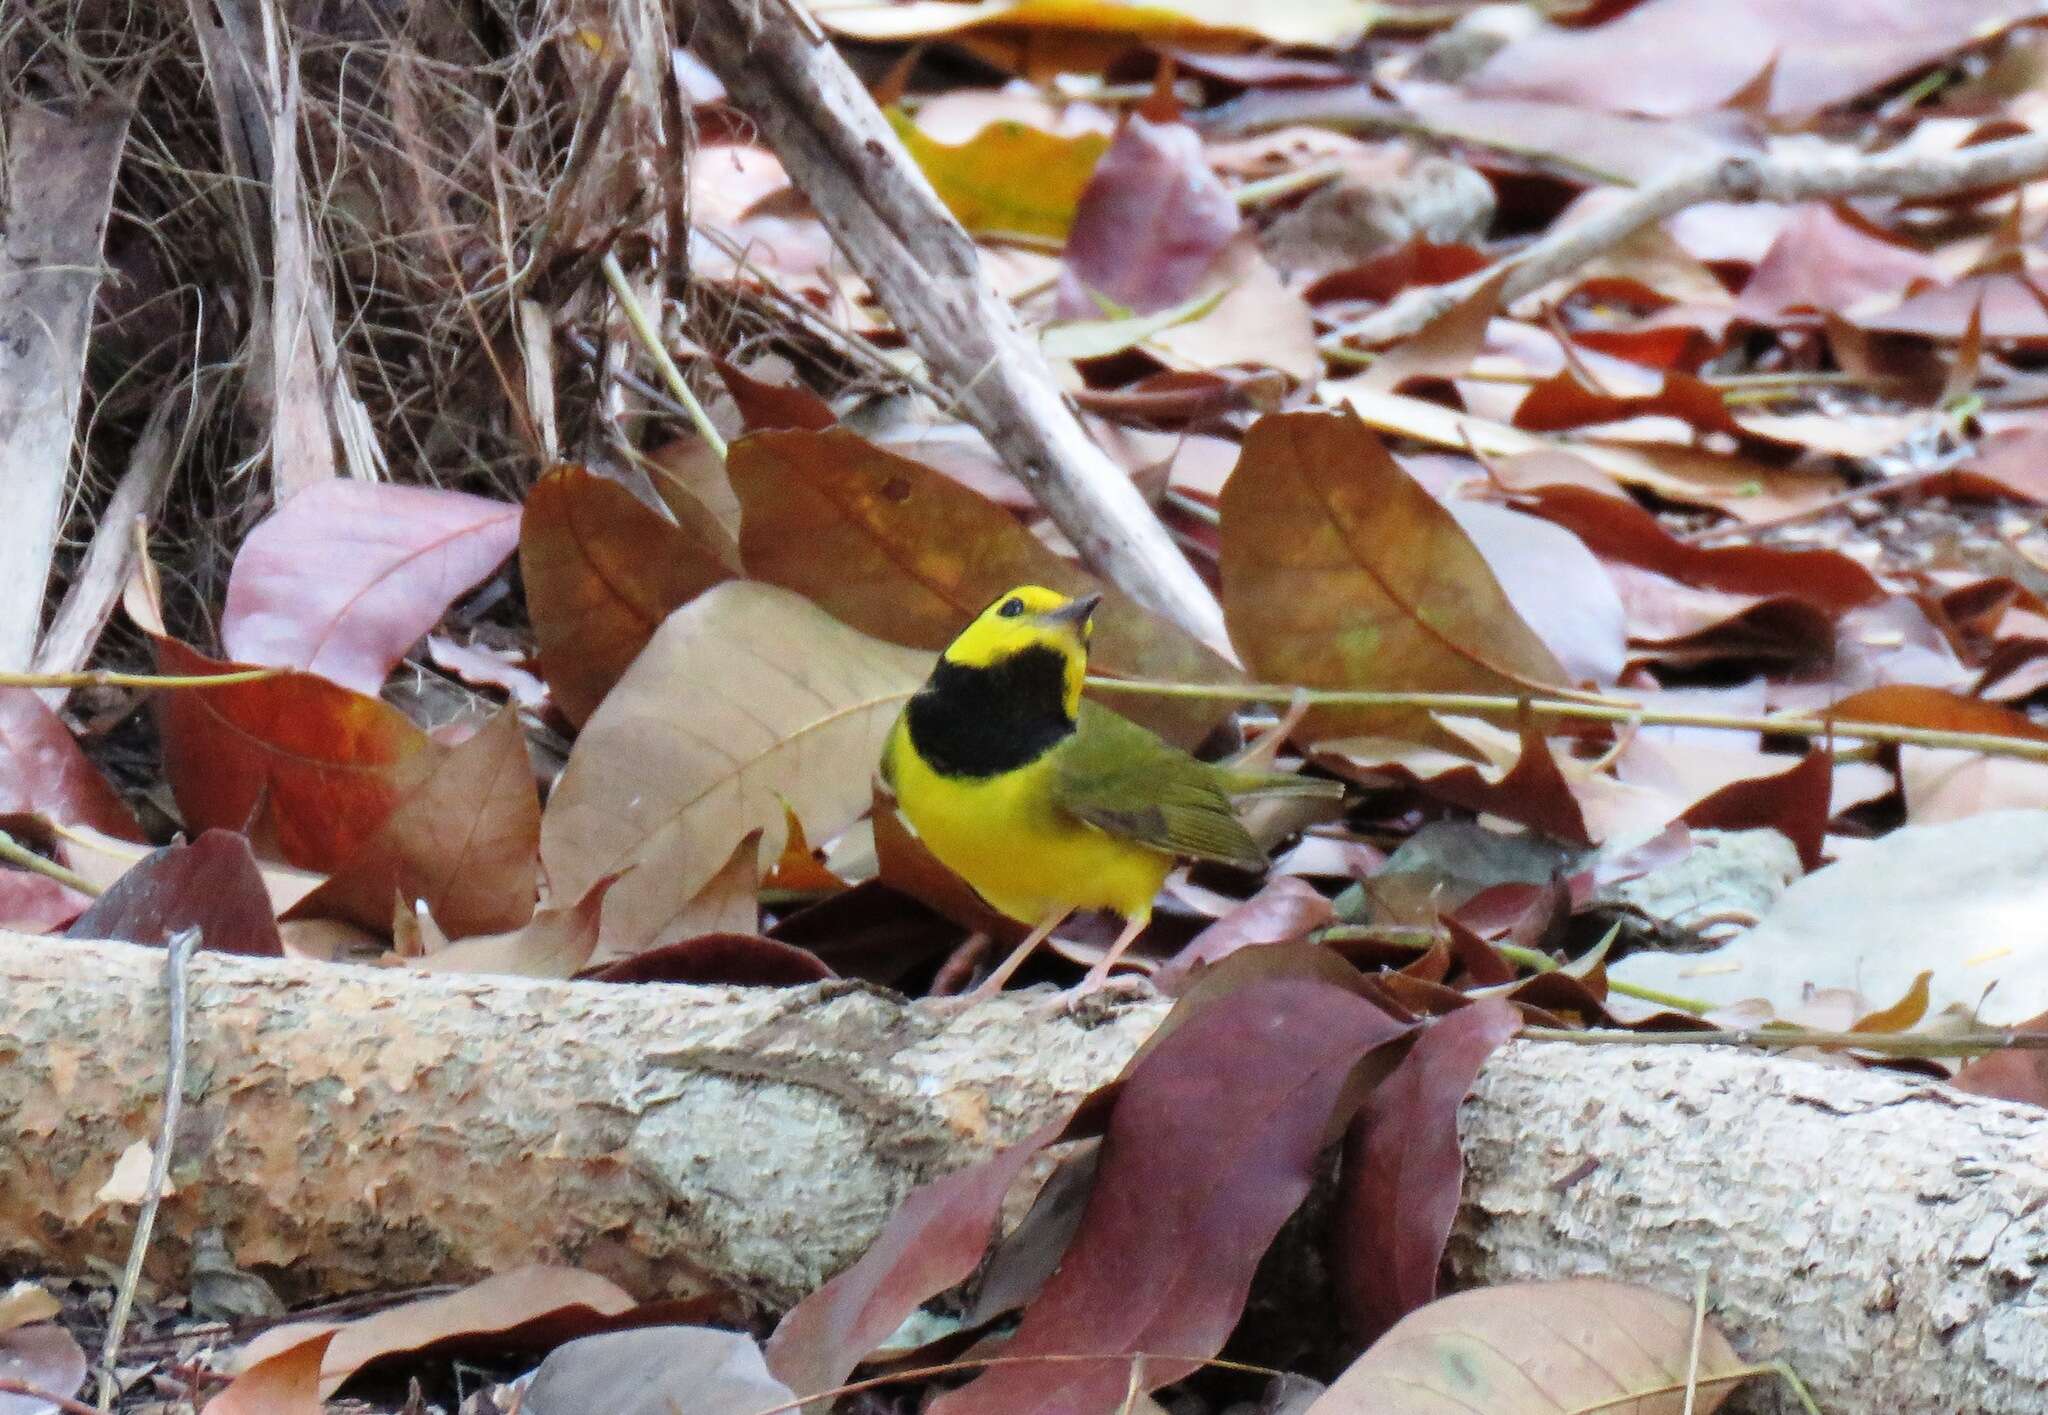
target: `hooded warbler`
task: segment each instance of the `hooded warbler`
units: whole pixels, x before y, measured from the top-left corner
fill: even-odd
[[[1265,867],[1267,858],[1232,812],[1232,797],[1265,794],[1341,796],[1340,783],[1277,773],[1242,772],[1204,763],[1129,720],[1082,698],[1092,617],[1101,596],[1071,598],[1041,587],[1024,585],[995,600],[950,644],[891,730],[880,767],[903,813],[928,849],[998,911],[1033,928],[1028,936],[980,987],[984,993],[999,989],[1045,937],[1075,910],[1107,909],[1125,919],[1124,930],[1081,987],[1097,988],[1149,920],[1155,897],[1178,857],[1210,860],[1250,870]]]

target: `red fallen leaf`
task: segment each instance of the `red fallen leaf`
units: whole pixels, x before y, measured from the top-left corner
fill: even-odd
[[[32,689],[0,687],[0,814],[39,814],[59,824],[84,825],[125,840],[142,840],[142,832],[132,812],[84,755],[69,729]]]
[[[715,359],[714,366],[739,410],[747,431],[790,429],[820,431],[835,426],[838,420],[829,406],[813,392],[799,385],[772,383],[755,378],[724,359]]]
[[[1001,1212],[1003,1199],[1026,1165],[1064,1129],[1064,1121],[1047,1125],[1028,1138],[979,1163],[917,1187],[906,1198],[862,1257],[786,1313],[765,1345],[768,1368],[775,1377],[806,1397],[836,1386],[926,1300],[969,1276],[981,1261]]]
[[[1313,306],[1337,301],[1362,300],[1383,303],[1412,287],[1447,284],[1477,273],[1491,263],[1485,252],[1466,244],[1439,245],[1417,236],[1404,245],[1356,266],[1324,276],[1307,287],[1303,296]]]
[[[2048,1051],[2015,1049],[1987,1054],[1966,1062],[1949,1082],[1954,1088],[1982,1096],[2048,1107]],[[2015,1031],[2037,1033],[2048,1031],[2048,1013],[2016,1025]]]
[[[480,731],[443,755],[432,774],[396,807],[366,844],[290,911],[289,918],[341,918],[378,932],[389,924],[394,896],[426,909],[451,938],[515,929],[532,916],[537,882],[540,804],[517,710],[509,706],[493,716]]]
[[[1522,1024],[1514,1003],[1489,998],[1458,1010],[1424,1030],[1390,1076],[1380,1083],[1346,1134],[1335,1222],[1336,1281],[1349,1329],[1367,1345],[1405,1315],[1435,1299],[1439,1269],[1465,1175],[1456,1122],[1458,1107],[1469,1093],[1481,1066]]]
[[[1195,970],[1214,964],[1239,949],[1298,941],[1335,917],[1327,897],[1299,879],[1281,875],[1270,880],[1258,893],[1212,923],[1152,975],[1153,985],[1168,996],[1176,994]]]
[[[1676,539],[1641,507],[1578,485],[1551,484],[1531,489],[1515,499],[1537,515],[1573,530],[1596,555],[1649,569],[1683,583],[1735,593],[1793,598],[1833,616],[1883,596],[1883,588],[1862,564],[1837,552],[1821,550],[1785,550],[1753,545],[1701,548]]]
[[[176,843],[154,851],[123,874],[67,929],[67,938],[120,939],[138,944],[161,945],[186,927],[201,929],[201,946],[212,951],[269,957],[284,956],[272,901],[245,836],[219,829],[208,829],[189,844]]]
[[[290,497],[252,530],[233,563],[222,621],[222,642],[230,656],[251,663],[304,669],[359,692],[376,694],[393,665],[438,622],[451,603],[505,560],[519,542],[519,506],[453,491],[335,478],[316,483]]]
[[[1942,269],[1926,255],[1882,237],[1853,212],[1844,212],[1827,203],[1810,203],[1794,208],[1740,293],[1735,310],[1740,319],[1761,324],[1777,324],[1792,316],[1823,312],[1840,314],[1875,298],[1900,295],[1917,283],[1941,281]]]
[[[285,672],[266,680],[161,693],[154,699],[167,775],[188,828],[239,831],[264,809],[285,861],[296,866],[326,872],[340,866],[375,833],[399,802],[431,774],[444,752],[396,708],[305,672]],[[244,666],[215,660],[170,637],[154,637],[159,669],[170,675],[219,675]]]
[[[1410,784],[1434,797],[1480,813],[1497,815],[1531,826],[1554,839],[1584,846],[1594,842],[1586,816],[1551,746],[1537,725],[1526,724],[1511,764],[1496,759],[1484,766],[1428,748],[1411,748],[1395,743],[1334,739],[1319,745],[1314,760],[1339,774],[1372,787],[1393,782]],[[1468,748],[1488,739],[1476,734],[1460,739]]]
[[[1680,305],[1667,308],[1641,318],[1626,327],[1573,330],[1572,341],[1581,347],[1654,370],[1693,372],[1720,348],[1720,341],[1700,326],[1704,321],[1725,319],[1725,310],[1700,311],[1697,307]],[[1745,424],[1752,436],[1759,435]]]
[[[1470,986],[1486,987],[1511,982],[1517,975],[1518,969],[1502,956],[1497,949],[1477,932],[1454,915],[1444,915],[1440,921],[1454,960],[1463,970]]]
[[[1833,784],[1833,757],[1826,750],[1813,750],[1781,774],[1738,781],[1720,789],[1688,808],[1679,819],[1693,829],[1740,830],[1763,827],[1775,828],[1795,844],[1803,867],[1811,871],[1821,866]]]
[[[1235,199],[1207,163],[1200,136],[1186,123],[1156,123],[1134,113],[1118,132],[1082,194],[1065,247],[1059,306],[1064,319],[1101,318],[1102,312],[1091,296],[1099,295],[1132,312],[1149,315],[1189,300],[1244,224]]]
[[[1641,395],[1611,393],[1588,385],[1568,368],[1533,385],[1516,408],[1512,425],[1529,431],[1552,432],[1658,414],[1678,419],[1700,432],[1717,432],[1740,438],[1750,435],[1729,411],[1721,393],[1694,375],[1677,371],[1667,372],[1658,390]]]
[[[1744,594],[1689,585],[1640,566],[1610,562],[1609,571],[1626,607],[1635,657],[1683,667],[1728,659],[1808,666],[1827,665],[1838,643],[1829,615],[1815,606],[1787,596]]]
[[[731,547],[712,544],[646,505],[626,486],[580,465],[564,464],[550,469],[529,491],[519,544],[520,564],[545,678],[558,706],[573,724],[582,725],[671,611],[737,570],[737,556]]]
[[[808,950],[754,934],[711,933],[653,948],[578,976],[591,980],[616,983],[681,983],[707,985],[789,987],[836,977],[830,967]]]
[[[1148,1390],[1180,1378],[1221,1347],[1242,1311],[1254,1270],[1273,1236],[1310,1190],[1317,1155],[1343,1114],[1361,1062],[1408,1029],[1353,990],[1356,973],[1313,945],[1278,945],[1239,953],[1210,971],[1129,1068],[1115,1097],[1094,1188],[1064,1260],[1023,1315],[1006,1357],[1101,1355],[1101,1361],[1018,1362],[997,1367],[932,1403],[930,1415],[1031,1415],[1117,1409],[1134,1382]],[[1138,1352],[1156,1353],[1134,1370]]]

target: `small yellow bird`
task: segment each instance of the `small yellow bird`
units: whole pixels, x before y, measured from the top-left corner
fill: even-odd
[[[1096,594],[1074,599],[1041,587],[1024,585],[992,602],[949,646],[892,728],[880,766],[905,816],[929,850],[997,910],[1033,930],[977,991],[997,991],[1058,924],[1077,909],[1107,909],[1124,917],[1124,930],[1081,987],[1097,988],[1150,919],[1154,898],[1178,857],[1210,860],[1246,869],[1264,868],[1268,860],[1231,811],[1232,797],[1266,794],[1342,796],[1340,783],[1277,773],[1240,772],[1201,762],[1129,720],[1081,698]]]

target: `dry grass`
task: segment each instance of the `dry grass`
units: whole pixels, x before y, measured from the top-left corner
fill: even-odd
[[[634,391],[593,263],[609,247],[671,299],[671,326],[714,349],[782,337],[775,313],[687,287],[682,275],[687,123],[669,80],[668,7],[659,0],[194,0],[16,0],[0,5],[0,111],[108,92],[136,95],[136,116],[116,192],[80,430],[82,446],[64,555],[75,561],[147,415],[167,398],[189,405],[171,501],[156,520],[155,550],[188,613],[219,601],[231,549],[270,504],[271,302],[280,213],[225,134],[216,74],[222,52],[250,56],[242,81],[261,90],[266,10],[274,28],[275,75],[297,73],[297,161],[316,299],[331,312],[326,381],[361,404],[366,437],[339,443],[342,470],[518,497],[542,467],[540,440],[527,404],[520,304],[552,355],[546,371],[563,452],[588,458],[649,436],[651,402]],[[194,16],[227,18],[210,69]]]

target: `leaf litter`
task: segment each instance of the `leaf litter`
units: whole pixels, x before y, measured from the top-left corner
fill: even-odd
[[[572,25],[528,33],[490,102],[387,48],[388,89],[367,105],[296,54],[347,184],[305,193],[341,310],[310,340],[345,465],[389,465],[393,480],[226,480],[237,438],[189,438],[188,501],[146,509],[170,593],[97,637],[92,666],[191,675],[268,665],[259,680],[141,695],[119,684],[0,689],[9,926],[152,945],[198,923],[210,949],[514,976],[771,986],[864,977],[913,993],[958,991],[1009,930],[925,852],[871,780],[880,736],[950,635],[1012,583],[1108,593],[1093,654],[1099,699],[1212,756],[1263,726],[1287,765],[1347,782],[1341,817],[1281,825],[1284,871],[1262,880],[1202,868],[1172,881],[1142,965],[1180,1002],[1148,1050],[1074,1124],[913,1194],[866,1259],[785,1319],[761,1357],[749,1337],[649,1316],[631,1343],[580,1347],[558,1322],[536,1401],[586,1409],[604,1380],[695,1381],[707,1409],[829,1389],[915,1315],[980,1313],[969,1357],[1008,1356],[935,1399],[935,1410],[1113,1408],[1146,1387],[1198,1402],[1267,1252],[1347,1125],[1332,1261],[1355,1343],[1386,1332],[1312,1409],[1383,1408],[1458,1352],[1524,1369],[1638,1316],[1646,1365],[1568,1398],[1655,1407],[1695,1355],[1705,1410],[1740,1366],[1668,1296],[1567,1283],[1432,1300],[1460,1183],[1455,1110],[1489,1053],[1522,1024],[1699,1025],[1633,994],[1673,996],[1712,1016],[1825,1017],[1875,1036],[2042,1015],[2038,833],[2048,813],[2048,560],[2036,192],[1684,210],[1505,305],[1497,282],[1409,340],[1373,347],[1344,331],[1405,293],[1471,275],[1552,227],[1594,220],[1640,185],[1707,156],[1951,152],[2037,114],[2039,87],[1988,81],[2028,52],[2021,6],[1612,5],[1565,24],[1429,14],[1354,51],[1370,7],[987,3],[818,6],[826,32],[891,45],[895,131],[981,250],[1071,395],[1220,595],[1235,666],[1094,577],[915,357],[759,133],[710,88],[691,87],[690,230],[665,230],[686,194],[621,176],[679,164],[586,161],[533,148],[584,126],[529,120],[483,172],[444,133],[579,108],[546,74],[582,74],[608,40]],[[140,416],[199,387],[190,359],[134,342],[152,298],[204,343],[188,294],[245,278],[199,257],[235,241],[112,241],[96,340],[92,399],[75,531],[92,542]],[[209,1410],[314,1409],[349,1343],[416,1352],[458,1325],[487,1347],[554,1310],[498,1277],[432,1305],[252,1352]],[[1638,912],[1610,948],[1604,878],[1772,831],[1806,874],[1762,907]],[[661,290],[667,343],[732,440],[729,462],[678,413],[658,367],[615,345],[591,278],[600,250],[688,241],[693,276]],[[1099,1135],[1006,1318],[976,1306],[975,1271],[1050,1146]],[[182,111],[140,141],[115,230],[197,220],[173,188],[221,162]],[[1455,888],[1396,867],[1409,844],[1446,825],[1556,853],[1532,872],[1474,849]],[[1963,1066],[1963,1088],[2041,1103],[2040,1069],[2019,1052]],[[229,364],[251,387],[206,415],[269,436],[260,374]],[[1284,702],[1295,689],[1460,695],[1447,704]],[[1431,224],[1423,161],[1443,188],[1487,197],[1456,229]],[[1079,922],[1029,977],[1053,980],[1100,945]],[[1127,679],[1165,679],[1216,697],[1141,697]],[[301,43],[370,46],[294,16]],[[1227,695],[1248,678],[1282,691],[1249,709]],[[1323,249],[1318,203],[1355,228]]]

